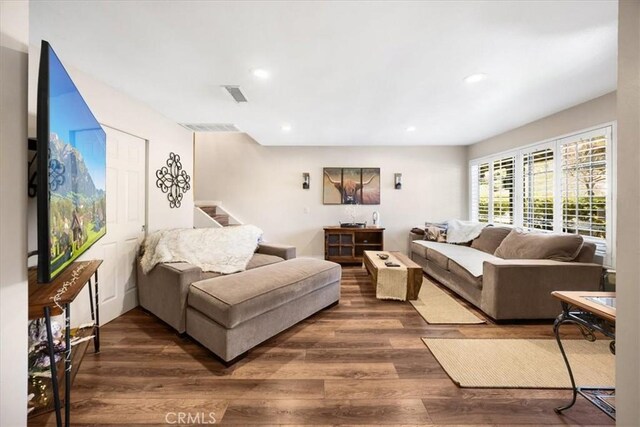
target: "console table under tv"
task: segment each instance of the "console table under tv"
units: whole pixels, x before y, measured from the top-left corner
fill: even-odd
[[[57,426],[62,427],[60,383],[64,375],[64,406],[65,412],[64,425],[69,427],[70,419],[70,392],[72,383],[90,341],[85,341],[78,344],[72,349],[71,342],[70,311],[70,305],[75,299],[84,287],[88,284],[91,314],[94,324],[92,328],[82,329],[82,336],[94,335],[94,350],[96,354],[100,351],[98,274],[98,268],[103,260],[94,260],[90,261],[75,262],[70,265],[50,283],[37,283],[37,270],[33,268],[29,269],[29,308],[28,315],[30,320],[44,317],[47,334],[47,348],[50,362],[51,380],[51,392],[53,396],[53,409],[50,400],[48,405],[37,408],[28,415],[35,416],[54,409],[56,414],[56,420]],[[64,374],[59,370],[55,360],[51,317],[64,313],[65,342],[64,363]],[[93,276],[93,284],[90,282]],[[95,295],[93,289],[95,285]]]

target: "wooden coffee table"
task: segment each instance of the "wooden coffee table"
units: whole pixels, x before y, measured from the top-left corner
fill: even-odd
[[[406,300],[414,300],[418,299],[418,295],[421,288],[423,277],[422,272],[422,268],[401,252],[391,251],[392,252],[382,251],[364,251],[363,262],[368,272],[371,274],[374,285],[377,283],[378,267],[371,261],[371,257],[384,253],[393,255],[400,263],[407,267],[407,291]]]

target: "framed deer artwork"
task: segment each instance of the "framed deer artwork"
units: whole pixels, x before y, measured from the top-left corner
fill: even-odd
[[[338,204],[353,204],[376,205],[380,205],[380,168],[323,168],[323,203],[331,205]]]

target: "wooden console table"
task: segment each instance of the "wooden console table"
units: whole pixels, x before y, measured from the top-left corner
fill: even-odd
[[[384,248],[384,228],[376,227],[351,228],[336,226],[328,226],[324,227],[325,241],[325,259],[333,262],[346,264],[363,263],[364,250],[382,251]]]
[[[89,295],[91,310],[91,317],[95,324],[92,330],[95,353],[99,352],[100,347],[99,320],[98,269],[103,260],[95,260],[73,263],[50,283],[37,283],[37,272],[35,268],[29,269],[29,308],[28,315],[30,320],[44,317],[47,334],[47,350],[49,355],[53,398],[57,426],[62,427],[61,404],[58,370],[55,361],[55,356],[51,323],[51,316],[64,314],[65,336],[64,381],[64,402],[65,410],[64,425],[69,427],[70,419],[70,393],[72,381],[72,369],[74,378],[87,346],[83,346],[82,351],[72,351],[71,343],[70,306],[85,285],[89,284]],[[34,410],[30,416],[37,415],[52,408],[46,407],[39,410]],[[95,294],[94,299],[91,281],[94,276]]]
[[[616,318],[615,299],[615,292],[590,292],[570,291],[562,292],[556,291],[551,294],[560,300],[563,311],[554,322],[554,333],[569,374],[573,391],[572,400],[566,405],[554,409],[557,414],[570,408],[575,404],[578,393],[595,405],[612,418],[615,419],[615,406],[608,401],[615,397],[615,388],[581,388],[576,386],[572,370],[562,344],[559,332],[560,326],[566,323],[571,323],[577,325],[585,339],[592,341],[596,340],[594,332],[599,332],[612,340],[609,346],[611,353],[615,355],[615,322]],[[613,305],[604,304],[613,301]]]

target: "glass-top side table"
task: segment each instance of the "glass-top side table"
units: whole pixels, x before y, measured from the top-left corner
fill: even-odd
[[[595,405],[612,418],[615,419],[615,388],[585,388],[577,387],[570,364],[564,349],[560,335],[560,326],[569,323],[577,325],[585,339],[592,342],[596,340],[595,332],[600,332],[605,336],[612,339],[609,346],[611,353],[615,355],[615,321],[616,317],[615,300],[615,292],[588,292],[570,291],[564,292],[556,291],[551,294],[560,300],[562,307],[562,312],[554,322],[554,334],[568,371],[572,387],[572,401],[566,405],[555,408],[555,412],[559,413],[570,408],[575,404],[578,393]]]

